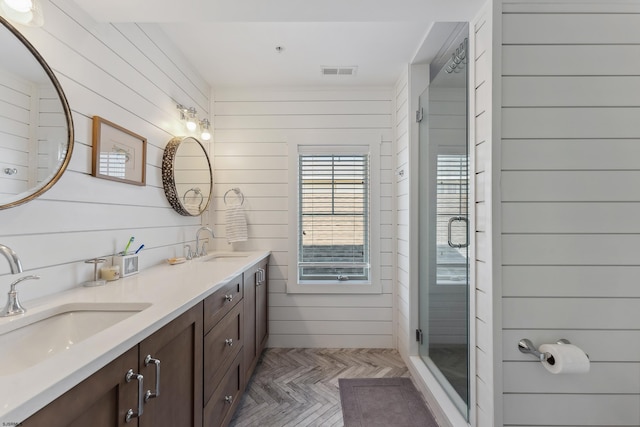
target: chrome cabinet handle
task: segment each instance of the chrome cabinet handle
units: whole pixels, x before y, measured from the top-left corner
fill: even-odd
[[[229,395],[225,396],[225,403],[230,404],[234,403],[233,402],[233,397],[232,395]]]
[[[228,302],[232,302],[233,298],[233,294],[228,294],[226,295],[225,296],[225,300]]]
[[[262,268],[258,268],[257,272],[256,273],[256,286],[260,286],[264,284],[265,278],[265,270]]]
[[[448,238],[448,245],[453,248],[461,248],[469,246],[469,236],[468,227],[469,221],[467,217],[463,216],[454,216],[449,219],[448,224],[447,234]],[[452,241],[452,223],[457,221],[462,221],[466,223],[466,230],[467,228],[465,243],[454,244]]]
[[[233,339],[232,339],[228,338],[230,339],[225,339],[225,344],[229,346],[229,347],[233,346]]]
[[[132,418],[138,418],[143,415],[144,395],[144,390],[143,375],[134,373],[133,369],[129,369],[125,377],[127,383],[132,381],[134,379],[138,381],[138,411],[137,413],[130,409],[127,411],[125,420],[127,423],[131,421]]]
[[[156,398],[160,396],[160,367],[161,363],[159,359],[155,359],[150,356],[152,355],[147,355],[145,359],[145,367],[152,363],[155,364],[155,370],[156,368],[155,377],[155,392],[151,392],[151,390],[147,390],[144,398],[145,402],[152,398]]]

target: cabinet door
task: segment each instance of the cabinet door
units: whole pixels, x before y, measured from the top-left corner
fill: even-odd
[[[138,419],[132,418],[128,424],[125,420],[128,409],[138,412],[138,385],[136,381],[126,382],[126,375],[130,368],[135,372],[138,364],[138,350],[136,346],[67,392],[26,420],[22,425],[26,427],[125,427],[138,426]]]
[[[244,275],[244,301],[245,323],[244,350],[244,359],[246,379],[249,379],[265,346],[268,335],[267,294],[268,296],[267,279],[267,270],[268,258],[266,260],[246,271]]]
[[[203,390],[203,372],[202,368],[203,358],[202,346],[203,334],[203,304],[200,303],[140,343],[139,348],[139,370],[144,376],[145,389],[152,393],[156,392],[157,366],[154,360],[159,360],[160,374],[159,396],[148,399],[144,407],[144,414],[139,420],[140,427],[151,427],[202,426]]]
[[[256,355],[259,356],[265,348],[268,337],[268,262],[264,261],[258,268],[263,272],[259,272],[256,281],[256,303],[256,333],[255,337],[256,347]]]
[[[257,267],[253,267],[244,272],[244,295],[243,299],[244,309],[244,347],[243,351],[244,355],[243,359],[245,378],[248,381],[255,366],[254,361],[257,355],[255,342],[256,330],[255,326],[256,318],[255,314],[256,300],[256,277]]]

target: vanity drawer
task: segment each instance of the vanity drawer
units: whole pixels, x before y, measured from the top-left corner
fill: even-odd
[[[243,304],[237,304],[204,338],[204,401],[206,402],[217,388],[236,355],[243,349]]]
[[[204,409],[204,427],[212,427],[227,426],[239,403],[244,382],[243,353],[240,351],[233,361],[232,365],[227,371],[220,384],[209,401],[207,403]]]
[[[234,307],[239,303],[243,296],[243,275],[241,274],[232,280],[226,285],[219,289],[204,300],[204,330],[205,334],[212,328]]]

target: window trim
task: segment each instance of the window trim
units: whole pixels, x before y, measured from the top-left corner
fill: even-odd
[[[286,287],[286,293],[347,294],[380,294],[382,290],[380,275],[380,152],[381,136],[363,135],[308,135],[304,138],[296,138],[298,142],[289,142],[289,252],[288,277]],[[361,154],[368,153],[370,173],[369,180],[369,232],[370,268],[368,281],[353,281],[349,282],[329,281],[300,281],[298,277],[298,216],[299,212],[298,171],[299,154]]]

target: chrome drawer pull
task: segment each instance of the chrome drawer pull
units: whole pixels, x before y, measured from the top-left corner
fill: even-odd
[[[147,355],[145,359],[145,367],[152,363],[155,364],[156,371],[155,380],[155,392],[151,392],[151,390],[147,390],[144,398],[145,402],[152,398],[156,398],[160,396],[160,367],[161,363],[160,360],[152,358],[151,355]]]
[[[143,413],[144,398],[143,400],[144,392],[143,375],[134,373],[133,369],[129,369],[125,377],[126,381],[130,382],[134,379],[138,381],[138,411],[139,412],[135,413],[132,408],[127,411],[125,420],[127,423],[131,421],[132,418],[139,418]]]
[[[225,344],[229,346],[229,347],[233,346],[233,339],[232,339],[228,338],[230,339],[225,339]]]
[[[229,404],[232,404],[233,402],[233,397],[232,395],[229,395],[225,396],[225,402]]]
[[[233,299],[233,294],[228,294],[226,295],[225,296],[225,300],[229,302],[231,302]]]
[[[256,286],[260,286],[264,284],[265,282],[265,270],[262,268],[258,268],[257,272],[256,273]]]

